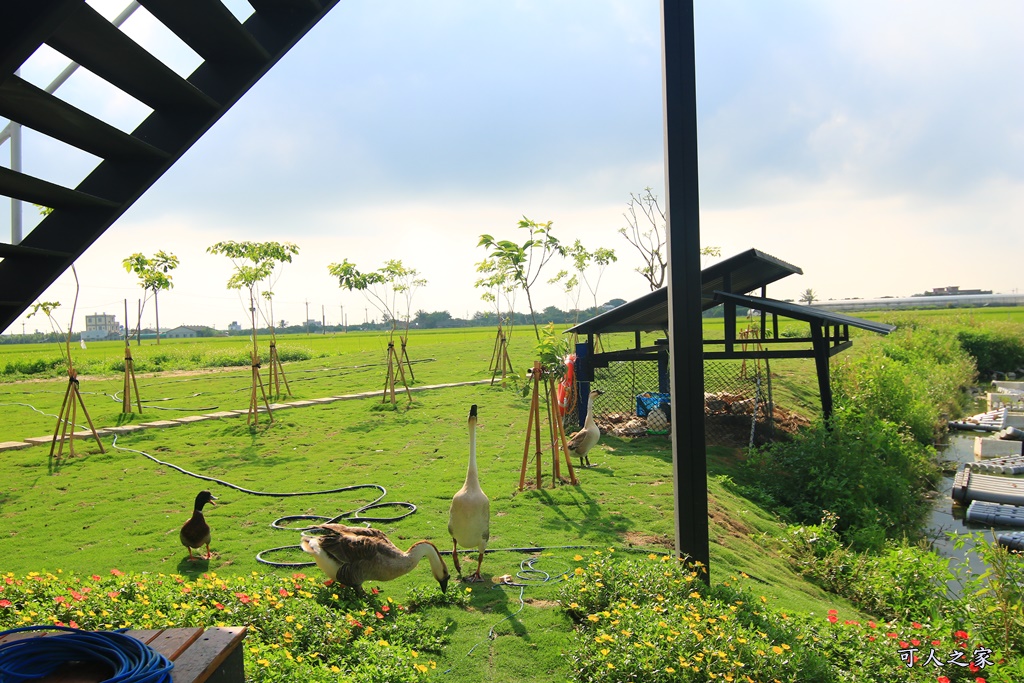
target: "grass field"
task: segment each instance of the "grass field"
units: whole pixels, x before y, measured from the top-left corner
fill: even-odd
[[[418,506],[415,514],[394,523],[376,523],[402,548],[426,537],[447,551],[447,509],[464,476],[468,452],[466,420],[470,404],[480,405],[479,460],[482,485],[492,500],[492,548],[549,547],[536,566],[556,576],[571,567],[580,547],[666,550],[674,547],[674,494],[670,444],[664,436],[631,441],[604,437],[592,469],[579,472],[580,485],[518,492],[528,403],[518,392],[485,384],[419,392],[398,410],[381,409],[379,399],[363,399],[275,411],[275,421],[250,430],[244,416],[143,431],[103,440],[106,454],[89,441],[76,440],[77,457],[51,461],[46,445],[1,453],[5,488],[0,503],[4,526],[3,570],[15,573],[54,571],[106,574],[111,570],[188,576],[289,576],[295,569],[276,569],[255,560],[260,550],[297,544],[299,533],[270,528],[271,521],[288,514],[314,514],[330,518],[369,503],[378,495],[374,489],[326,495],[258,496],[194,479],[141,454],[251,490],[279,494],[375,483],[387,489],[386,501],[406,501]],[[516,589],[477,587],[468,608],[437,607],[424,618],[453,628],[452,643],[438,663],[457,681],[565,680],[567,663],[559,655],[570,638],[571,624],[556,604],[556,581],[529,587],[521,604]],[[733,451],[712,448],[710,494],[713,579],[744,570],[773,601],[793,609],[822,612],[838,602],[796,577],[781,558],[762,550],[781,529],[770,515],[732,494],[723,476],[735,461]],[[138,373],[144,415],[122,415],[117,393],[124,382],[121,375],[83,375],[80,389],[97,427],[248,406],[249,368],[227,369]],[[281,350],[300,345],[312,358],[284,365],[295,400],[352,393],[382,388],[384,348],[378,335],[279,340]],[[414,334],[409,346],[418,385],[489,379],[488,365],[493,349],[493,329]],[[67,380],[59,378],[0,383],[0,441],[51,434]],[[207,486],[221,499],[206,512],[213,529],[213,559],[190,563],[176,536],[197,492]],[[137,360],[156,353],[193,358],[232,344],[245,348],[242,339],[133,346]],[[415,586],[438,590],[425,565],[382,588],[398,599]],[[497,551],[486,558],[483,569],[486,577],[517,573],[526,555]],[[92,344],[81,354],[106,364],[124,352],[121,344]],[[526,365],[532,343],[524,329],[513,338],[513,363]],[[275,560],[305,560],[302,552],[286,551],[273,556]],[[9,359],[41,351],[0,347]],[[483,641],[488,655],[467,657],[466,653]],[[543,459],[544,476],[551,477],[550,455]],[[493,625],[498,638],[486,638]]]

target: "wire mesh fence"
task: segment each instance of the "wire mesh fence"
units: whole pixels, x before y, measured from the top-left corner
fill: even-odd
[[[751,361],[705,361],[704,366],[705,425],[706,441],[709,445],[742,446],[763,443],[772,438],[773,426],[769,380],[764,364]],[[605,368],[595,369],[592,387],[604,392],[594,402],[595,419],[603,432],[621,436],[637,436],[668,433],[670,410],[667,393],[659,392],[658,364],[653,361],[614,361]],[[570,432],[579,428],[579,420],[575,411],[567,411],[565,429]]]

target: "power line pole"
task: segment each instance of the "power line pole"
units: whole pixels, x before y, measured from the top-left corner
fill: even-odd
[[[322,305],[322,334],[326,335],[326,327],[325,308],[323,304]]]
[[[305,319],[305,325],[307,336],[309,333],[309,302],[307,299],[305,302],[306,312]]]

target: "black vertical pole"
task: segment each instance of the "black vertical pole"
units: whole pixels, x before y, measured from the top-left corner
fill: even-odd
[[[673,418],[671,422],[674,471],[677,554],[709,567],[708,503],[704,413],[703,344],[701,309],[701,292],[695,68],[693,0],[662,0],[664,127],[666,166],[666,194],[670,368]]]

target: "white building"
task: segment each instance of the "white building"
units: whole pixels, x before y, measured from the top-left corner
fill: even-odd
[[[104,313],[100,314],[85,315],[85,331],[81,333],[81,338],[86,341],[100,340],[110,338],[116,338],[120,336],[122,329],[115,316]]]

